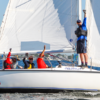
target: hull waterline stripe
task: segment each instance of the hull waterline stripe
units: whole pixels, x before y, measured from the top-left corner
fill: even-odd
[[[91,91],[99,91],[96,89],[88,89],[76,88],[62,88],[50,87],[0,87],[0,89],[52,89],[56,90],[54,89],[61,90],[78,90]]]
[[[24,72],[22,71],[33,72],[52,72],[52,73],[57,72],[61,72],[64,73],[62,72],[69,73],[95,73],[100,74],[100,71],[82,71],[78,70],[80,71],[76,70],[78,71],[72,70],[26,70],[28,69],[24,70],[22,69],[20,70],[0,70],[0,72],[12,71],[10,72],[16,71],[16,72],[20,71]]]

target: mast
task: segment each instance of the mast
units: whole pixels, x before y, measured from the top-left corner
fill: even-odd
[[[79,19],[82,20],[82,0],[79,0],[79,10],[78,8],[79,14]],[[78,65],[80,65],[81,64],[80,55],[78,53]]]

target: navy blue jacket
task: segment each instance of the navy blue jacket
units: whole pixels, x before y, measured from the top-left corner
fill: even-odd
[[[87,18],[84,18],[82,26],[82,30],[86,30],[85,31],[87,30],[86,23]],[[87,37],[82,35],[83,36],[78,37],[77,41],[83,39],[87,40]]]
[[[24,69],[26,69],[30,66],[28,65],[31,64],[30,62],[25,60],[25,58],[23,59],[24,65],[25,63]],[[35,68],[35,64],[33,62],[32,64],[32,68]]]

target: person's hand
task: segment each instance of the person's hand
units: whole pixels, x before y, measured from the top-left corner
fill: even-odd
[[[44,45],[44,51],[46,49],[46,45]]]
[[[23,69],[23,67],[20,67],[20,69]]]
[[[50,66],[48,66],[48,68],[53,68]]]
[[[46,68],[48,68],[48,65],[46,65]]]
[[[28,53],[25,53],[25,56],[28,57]]]
[[[10,53],[12,50],[12,48],[10,48]]]
[[[18,58],[18,55],[14,55],[14,56]]]
[[[83,10],[84,14],[86,14],[86,10]]]

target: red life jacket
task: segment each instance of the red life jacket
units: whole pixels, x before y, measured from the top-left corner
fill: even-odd
[[[37,61],[38,68],[43,69],[41,68],[46,68],[46,65],[42,58],[38,58]]]
[[[6,59],[4,62],[4,69],[13,69],[13,64],[10,64],[6,63]]]
[[[7,58],[4,62],[4,68],[7,69],[12,69],[13,67],[12,62],[10,60],[11,52],[9,52],[7,56]]]

